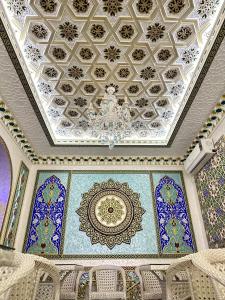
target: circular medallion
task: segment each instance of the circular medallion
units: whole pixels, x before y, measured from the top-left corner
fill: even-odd
[[[130,243],[132,238],[136,233],[138,231],[142,230],[141,222],[142,220],[142,216],[145,211],[141,206],[139,198],[139,194],[136,193],[125,183],[116,182],[111,179],[106,182],[99,183],[95,183],[93,187],[86,193],[82,195],[82,199],[80,207],[77,212],[80,217],[80,230],[85,232],[91,239],[92,244],[99,243],[103,245],[107,245],[111,250],[116,244],[126,243]]]

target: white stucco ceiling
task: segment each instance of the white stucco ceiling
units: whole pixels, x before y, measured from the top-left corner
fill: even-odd
[[[107,6],[107,1],[36,1],[15,1],[26,5],[24,9],[20,6],[13,6],[14,1],[6,0],[4,3],[3,20],[7,29],[13,44],[17,46],[16,51],[33,93],[36,104],[31,104],[20,81],[3,43],[0,46],[0,94],[14,114],[19,124],[38,154],[97,155],[161,155],[180,156],[184,154],[192,140],[196,135],[212,108],[223,92],[225,80],[223,73],[225,65],[223,54],[225,43],[222,43],[202,84],[183,122],[179,122],[184,108],[196,83],[197,78],[203,66],[224,17],[220,14],[220,21],[213,32],[212,28],[222,2],[212,1],[205,1],[204,15],[202,1],[115,1],[115,6]],[[107,84],[112,84],[118,86],[117,98],[122,99],[126,94],[134,108],[132,123],[137,127],[136,134],[130,138],[132,145],[124,147],[117,146],[112,152],[103,146],[93,146],[99,143],[91,137],[91,131],[84,128],[88,122],[87,111],[91,101],[98,110],[98,104],[103,95]],[[138,127],[141,123],[149,128],[149,136],[144,139],[139,136]],[[113,62],[108,59],[105,50],[112,48],[120,50]],[[68,59],[56,59],[59,51],[51,52],[59,48],[64,50]],[[151,86],[161,86],[161,90],[157,96],[150,92]],[[139,89],[136,95],[129,92],[129,86],[137,85]],[[183,92],[177,96],[173,93],[180,84],[184,86]],[[63,84],[71,85],[72,91],[67,93],[61,88]],[[85,85],[93,86],[95,90],[91,93],[86,92]],[[168,148],[155,145],[167,145],[173,133],[173,142]],[[50,145],[46,135],[54,142],[56,146]],[[68,23],[73,30],[63,30]],[[22,9],[21,14],[14,16],[17,9]],[[112,17],[112,11],[116,6],[118,11]],[[83,134],[76,136],[78,126]],[[168,77],[173,73],[177,73],[173,79]],[[158,128],[153,129],[155,123],[160,124]],[[144,59],[138,60],[139,54]],[[164,102],[165,106],[156,105]],[[190,54],[199,52],[197,56]],[[122,73],[129,74],[125,78]],[[161,26],[161,32],[156,28]],[[93,147],[83,147],[87,144]],[[45,6],[49,3],[54,6]],[[188,50],[190,55],[186,56]]]

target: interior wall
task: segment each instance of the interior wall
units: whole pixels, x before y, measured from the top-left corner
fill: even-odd
[[[141,165],[129,166],[124,165],[118,166],[100,166],[102,165],[94,166],[84,166],[48,165],[32,165],[19,147],[13,139],[4,125],[0,122],[0,134],[7,146],[8,147],[12,162],[12,185],[10,198],[5,220],[7,220],[12,202],[12,198],[14,194],[17,179],[21,161],[23,161],[29,169],[29,177],[23,203],[19,225],[15,243],[15,248],[20,251],[22,251],[24,239],[26,232],[29,213],[32,200],[33,192],[37,170],[114,170],[167,170],[182,170],[183,172],[187,195],[192,218],[193,226],[198,250],[208,248],[208,244],[199,201],[195,181],[195,179],[184,171],[182,166],[145,166]],[[225,133],[225,119],[223,119],[217,126],[211,135],[215,144]],[[3,226],[3,230],[1,236],[0,241],[2,244],[5,230],[6,221]],[[66,263],[70,263],[68,259]],[[166,258],[165,262],[169,260]]]
[[[215,147],[216,151],[215,155],[211,158],[199,172],[195,177],[196,184],[199,198],[200,208],[206,233],[208,243],[210,248],[225,247],[225,178],[225,119],[224,117],[217,126],[210,136],[213,140]]]
[[[199,204],[198,197],[193,177],[187,174],[184,170],[182,166],[149,166],[139,165],[130,166],[132,165],[110,166],[102,165],[94,166],[87,166],[45,165],[33,165],[31,175],[29,175],[33,177],[30,181],[29,191],[30,191],[29,197],[26,198],[26,205],[24,205],[23,215],[21,215],[22,220],[21,220],[17,235],[17,241],[16,246],[18,250],[22,250],[27,228],[28,217],[30,213],[32,199],[32,195],[35,183],[35,178],[38,170],[56,170],[54,171],[63,170],[90,170],[111,171],[126,170],[133,171],[143,170],[147,171],[151,170],[170,171],[178,170],[183,171],[183,175],[192,221],[196,244],[198,250],[208,248],[208,245],[206,237]],[[146,259],[135,259],[135,263],[133,259],[101,259],[101,263],[110,263],[126,265],[133,265],[151,263],[155,263],[159,262],[159,259],[155,258],[150,258]],[[78,259],[77,263],[81,263],[84,265],[90,265],[90,259]],[[160,262],[161,263],[170,263],[171,259],[167,258],[160,258]],[[55,261],[59,263],[71,263],[71,259],[62,260],[61,258],[58,262],[57,258]],[[92,258],[91,263],[92,265],[99,264],[99,259],[93,260]],[[74,258],[72,261],[74,262]]]
[[[24,197],[23,203],[20,220],[18,229],[21,226],[22,220],[25,216],[26,219],[26,211],[24,217],[24,210],[26,203],[30,201],[30,197],[29,196],[31,191],[33,187],[32,181],[34,176],[32,174],[31,165],[32,167],[31,162],[30,162],[22,151],[14,140],[1,120],[0,121],[0,135],[1,137],[4,141],[9,151],[10,156],[12,165],[12,177],[11,190],[9,202],[4,220],[4,224],[3,225],[0,239],[0,243],[3,243],[7,224],[14,195],[17,182],[18,175],[21,163],[23,161],[30,171],[30,175],[27,182],[27,186]],[[17,245],[18,244],[20,239],[19,235],[17,235],[15,245],[16,248],[18,248]]]

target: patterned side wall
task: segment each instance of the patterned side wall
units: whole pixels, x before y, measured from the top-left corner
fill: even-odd
[[[58,258],[101,258],[112,257],[116,258],[127,257],[133,258],[170,257],[178,256],[194,252],[196,249],[182,172],[176,171],[161,172],[156,171],[44,171],[39,171],[37,177],[29,223],[24,248],[25,252],[38,254]]]
[[[217,150],[216,153],[204,167],[196,176],[196,182],[202,213],[204,223],[208,241],[209,245],[209,248],[225,247],[225,137],[222,137],[219,141],[216,146]]]

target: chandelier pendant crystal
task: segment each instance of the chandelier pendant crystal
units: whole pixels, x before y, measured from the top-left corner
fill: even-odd
[[[121,143],[126,137],[130,135],[132,131],[131,124],[131,107],[129,106],[127,97],[124,98],[124,103],[120,106],[115,95],[114,96],[115,90],[114,86],[109,86],[106,90],[103,100],[101,102],[100,107],[98,111],[96,111],[91,103],[89,107],[89,114],[88,112],[89,120],[89,125],[92,130],[92,135],[98,138],[102,145],[109,145],[109,149],[111,149],[117,144]]]

